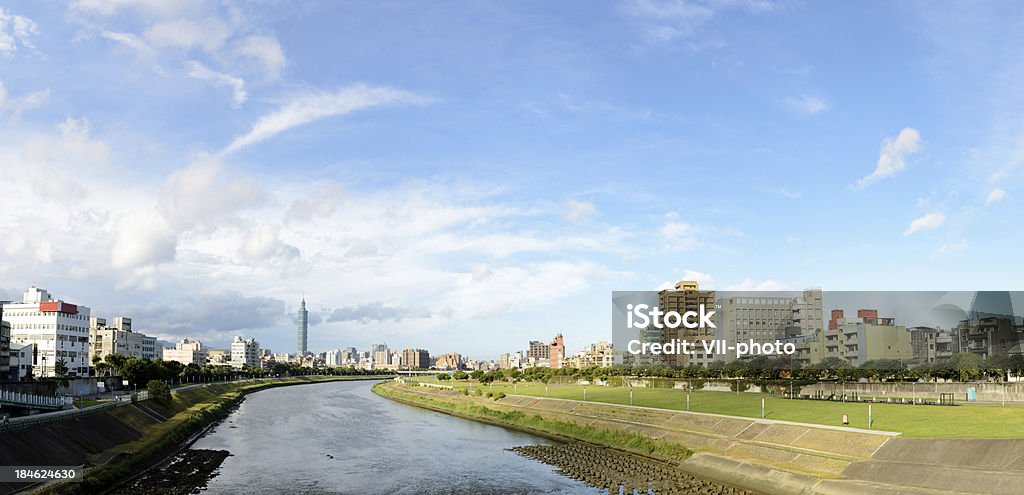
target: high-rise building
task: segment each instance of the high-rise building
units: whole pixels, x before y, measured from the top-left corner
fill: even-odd
[[[55,377],[57,364],[62,362],[67,371],[67,376],[89,376],[89,325],[90,311],[88,307],[70,304],[58,299],[54,299],[46,290],[31,286],[24,294],[22,303],[9,303],[4,305],[3,320],[10,324],[11,347],[15,344],[32,344],[34,348],[33,359],[34,375],[38,377]]]
[[[305,301],[303,296],[298,313],[298,333],[297,337],[298,349],[298,353],[301,355],[305,354],[308,350],[308,313]]]
[[[551,341],[549,355],[550,363],[550,367],[554,369],[561,368],[565,360],[565,347],[563,337],[561,333],[558,333],[555,338]]]
[[[548,342],[542,341],[530,341],[527,353],[527,359],[533,361],[550,358],[550,346]]]
[[[260,363],[259,356],[259,343],[253,338],[244,339],[240,336],[235,336],[231,344],[231,354],[230,363],[233,368],[240,369],[245,366],[252,367],[258,367]]]
[[[702,341],[715,340],[715,328],[686,328],[681,325],[677,328],[664,328],[660,330],[662,343],[668,343],[677,339],[681,342],[691,342],[691,348],[697,349],[696,354],[688,356],[682,353],[665,355],[663,363],[668,366],[683,367],[693,364],[706,367],[720,357],[700,352],[703,348]],[[713,311],[716,303],[716,291],[700,291],[698,282],[692,281],[681,281],[676,283],[674,289],[659,290],[659,309],[665,313],[672,311],[677,312],[682,315],[688,311],[699,312],[700,306],[704,306],[706,311]]]
[[[804,290],[800,297],[775,296],[752,294],[730,295],[718,301],[717,313],[718,335],[730,345],[740,342],[772,343],[802,335],[810,336],[823,329],[822,291],[818,289]],[[736,358],[732,352],[715,358],[727,361]]]
[[[407,348],[402,351],[401,363],[401,367],[405,369],[428,369],[430,366],[430,359],[428,351],[421,349]]]
[[[443,370],[457,370],[463,368],[463,358],[459,353],[449,352],[438,357],[436,363],[436,368]]]
[[[614,363],[614,350],[612,344],[606,341],[600,341],[589,346],[583,350],[575,354],[571,359],[572,366],[576,368],[584,368],[592,366],[607,367],[611,367]]]

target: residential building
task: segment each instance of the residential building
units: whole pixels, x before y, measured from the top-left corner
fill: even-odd
[[[551,341],[549,355],[550,362],[553,369],[561,368],[566,358],[564,341],[561,333],[557,333],[555,338]]]
[[[401,367],[405,369],[428,369],[430,366],[430,357],[428,351],[423,349],[407,348],[402,351],[401,363]]]
[[[601,341],[590,345],[586,348],[578,352],[572,357],[571,364],[573,367],[582,368],[593,366],[606,367],[611,367],[614,363],[614,350],[612,344],[606,341]]]
[[[548,342],[542,341],[530,341],[527,353],[527,359],[533,361],[531,360],[550,359],[550,352],[551,348]]]
[[[834,347],[826,340],[826,356],[834,356],[846,359],[853,366],[859,366],[868,361],[879,359],[890,359],[908,362],[913,359],[910,337],[906,327],[895,325],[893,318],[880,318],[876,309],[862,309],[857,311],[857,318],[845,318],[842,310],[833,310],[826,335],[835,336],[839,347],[830,353],[829,349]]]
[[[457,370],[463,368],[463,358],[459,353],[449,352],[438,357],[435,364],[436,368],[440,370]]]
[[[30,375],[34,376],[33,365],[33,354],[35,350],[34,344],[24,344],[12,343],[10,351],[10,370],[9,379],[16,381],[22,380]]]
[[[343,364],[342,358],[342,354],[340,349],[335,349],[326,352],[325,359],[325,365],[329,367],[335,367],[339,366]]]
[[[955,329],[958,336],[960,352],[968,352],[976,354],[983,358],[999,355],[1022,355],[1021,342],[1022,327],[1015,324],[1014,320],[1005,316],[986,316],[984,317],[975,317],[959,322]]]
[[[504,353],[499,356],[499,369],[511,369],[510,363],[510,359],[511,353]]]
[[[72,304],[54,298],[44,289],[31,287],[24,293],[22,303],[4,303],[3,321],[9,322],[11,344],[32,344],[35,348],[33,365],[38,367],[34,375],[38,377],[51,377],[56,375],[55,365],[62,361],[67,370],[67,376],[89,376],[89,325],[90,311],[88,307]]]
[[[224,349],[217,349],[211,348],[207,350],[207,363],[214,365],[229,365],[231,358],[231,351]]]
[[[105,318],[96,317],[90,318],[89,336],[90,342],[90,363],[94,355],[102,359],[111,354],[115,354],[149,360],[155,360],[161,357],[158,352],[157,339],[132,330],[132,322],[130,318],[120,316],[113,319],[113,324],[109,325]]]
[[[953,335],[935,328],[927,327],[914,327],[907,329],[910,335],[913,363],[918,365],[939,363],[951,359],[954,354],[954,342]]]
[[[12,380],[16,379],[12,375],[17,375],[16,371],[12,374],[10,361],[11,359],[10,324],[2,320],[2,315],[3,307],[0,303],[0,380]]]
[[[259,355],[260,344],[253,338],[244,339],[240,336],[235,336],[231,344],[230,364],[232,368],[239,369],[246,367],[259,367],[260,364]]]
[[[782,343],[791,343],[795,345],[795,352],[791,357],[793,363],[805,366],[820,362],[827,356],[825,349],[825,333],[823,329],[819,329],[811,333],[782,339]]]
[[[201,366],[207,364],[207,349],[199,340],[192,340],[185,338],[176,344],[174,348],[165,348],[163,352],[163,359],[166,361],[176,361],[185,365],[194,364]]]
[[[672,311],[677,312],[682,315],[689,311],[699,312],[700,306],[704,306],[706,311],[714,311],[716,307],[716,291],[700,291],[698,281],[680,281],[671,289],[659,291],[659,309],[665,313]],[[665,327],[660,329],[661,343],[668,343],[674,340],[691,343],[691,348],[703,349],[702,341],[715,340],[715,328],[686,328],[681,325],[674,329]],[[699,351],[690,355],[679,353],[662,356],[662,364],[675,367],[685,367],[692,364],[705,367],[716,360],[724,357]]]
[[[731,295],[718,301],[717,314],[718,336],[730,345],[740,342],[763,344],[798,336],[810,336],[823,329],[822,289],[807,289],[798,297],[761,295],[755,294]],[[735,355],[731,353],[716,358],[726,361],[735,360]]]

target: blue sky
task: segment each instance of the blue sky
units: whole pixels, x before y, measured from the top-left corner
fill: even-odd
[[[838,3],[719,0],[588,2],[182,2],[81,0],[72,2],[0,2],[0,167],[5,191],[0,203],[0,290],[11,299],[32,283],[105,316],[126,313],[142,328],[169,340],[189,335],[222,345],[234,334],[252,335],[274,351],[294,351],[294,309],[304,292],[314,313],[310,345],[317,350],[378,342],[490,358],[563,331],[571,352],[609,335],[611,290],[647,290],[687,277],[717,289],[966,290],[1020,288],[1020,190],[1024,160],[1024,11],[1012,3]]]

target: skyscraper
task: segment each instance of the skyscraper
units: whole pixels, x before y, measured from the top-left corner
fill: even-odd
[[[298,353],[301,355],[306,353],[308,349],[308,312],[306,308],[304,297],[303,297],[298,314]]]

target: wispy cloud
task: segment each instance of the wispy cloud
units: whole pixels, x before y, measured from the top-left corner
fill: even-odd
[[[946,215],[939,212],[933,212],[924,215],[912,221],[903,234],[905,236],[909,236],[919,232],[936,229],[942,226],[946,220]]]
[[[188,65],[189,69],[188,76],[198,79],[208,81],[217,86],[222,86],[230,88],[232,92],[232,99],[235,107],[239,107],[247,100],[248,96],[245,87],[245,82],[243,79],[223,73],[215,71],[196,61],[189,61]]]
[[[740,10],[753,13],[760,13],[781,9],[782,3],[769,0],[732,1],[710,0],[629,0],[623,4],[622,11],[637,22],[639,28],[647,40],[654,43],[665,43],[693,38],[699,28],[712,21],[720,12],[730,10]]]
[[[360,84],[343,88],[335,92],[306,92],[293,96],[276,110],[262,117],[255,122],[249,132],[234,139],[220,154],[227,155],[270,138],[289,129],[330,117],[348,114],[362,109],[391,104],[426,104],[430,99],[408,92],[384,87],[373,87]]]
[[[906,166],[906,158],[921,151],[921,140],[920,133],[914,128],[906,127],[894,138],[886,138],[882,141],[880,155],[874,172],[854,183],[854,189],[862,189],[878,181],[891,176],[903,170]]]
[[[36,49],[32,40],[39,32],[39,28],[35,21],[27,17],[10,13],[0,6],[0,57],[11,58],[21,48],[33,51]]]
[[[808,115],[814,115],[827,110],[830,106],[828,102],[818,97],[807,95],[802,95],[798,97],[789,97],[784,100],[784,104],[792,111]]]
[[[568,221],[577,221],[589,218],[597,214],[597,209],[594,203],[570,199],[566,202],[564,216]]]
[[[985,202],[986,206],[1002,201],[1006,198],[1006,193],[1004,189],[997,187],[990,192],[987,196]]]

